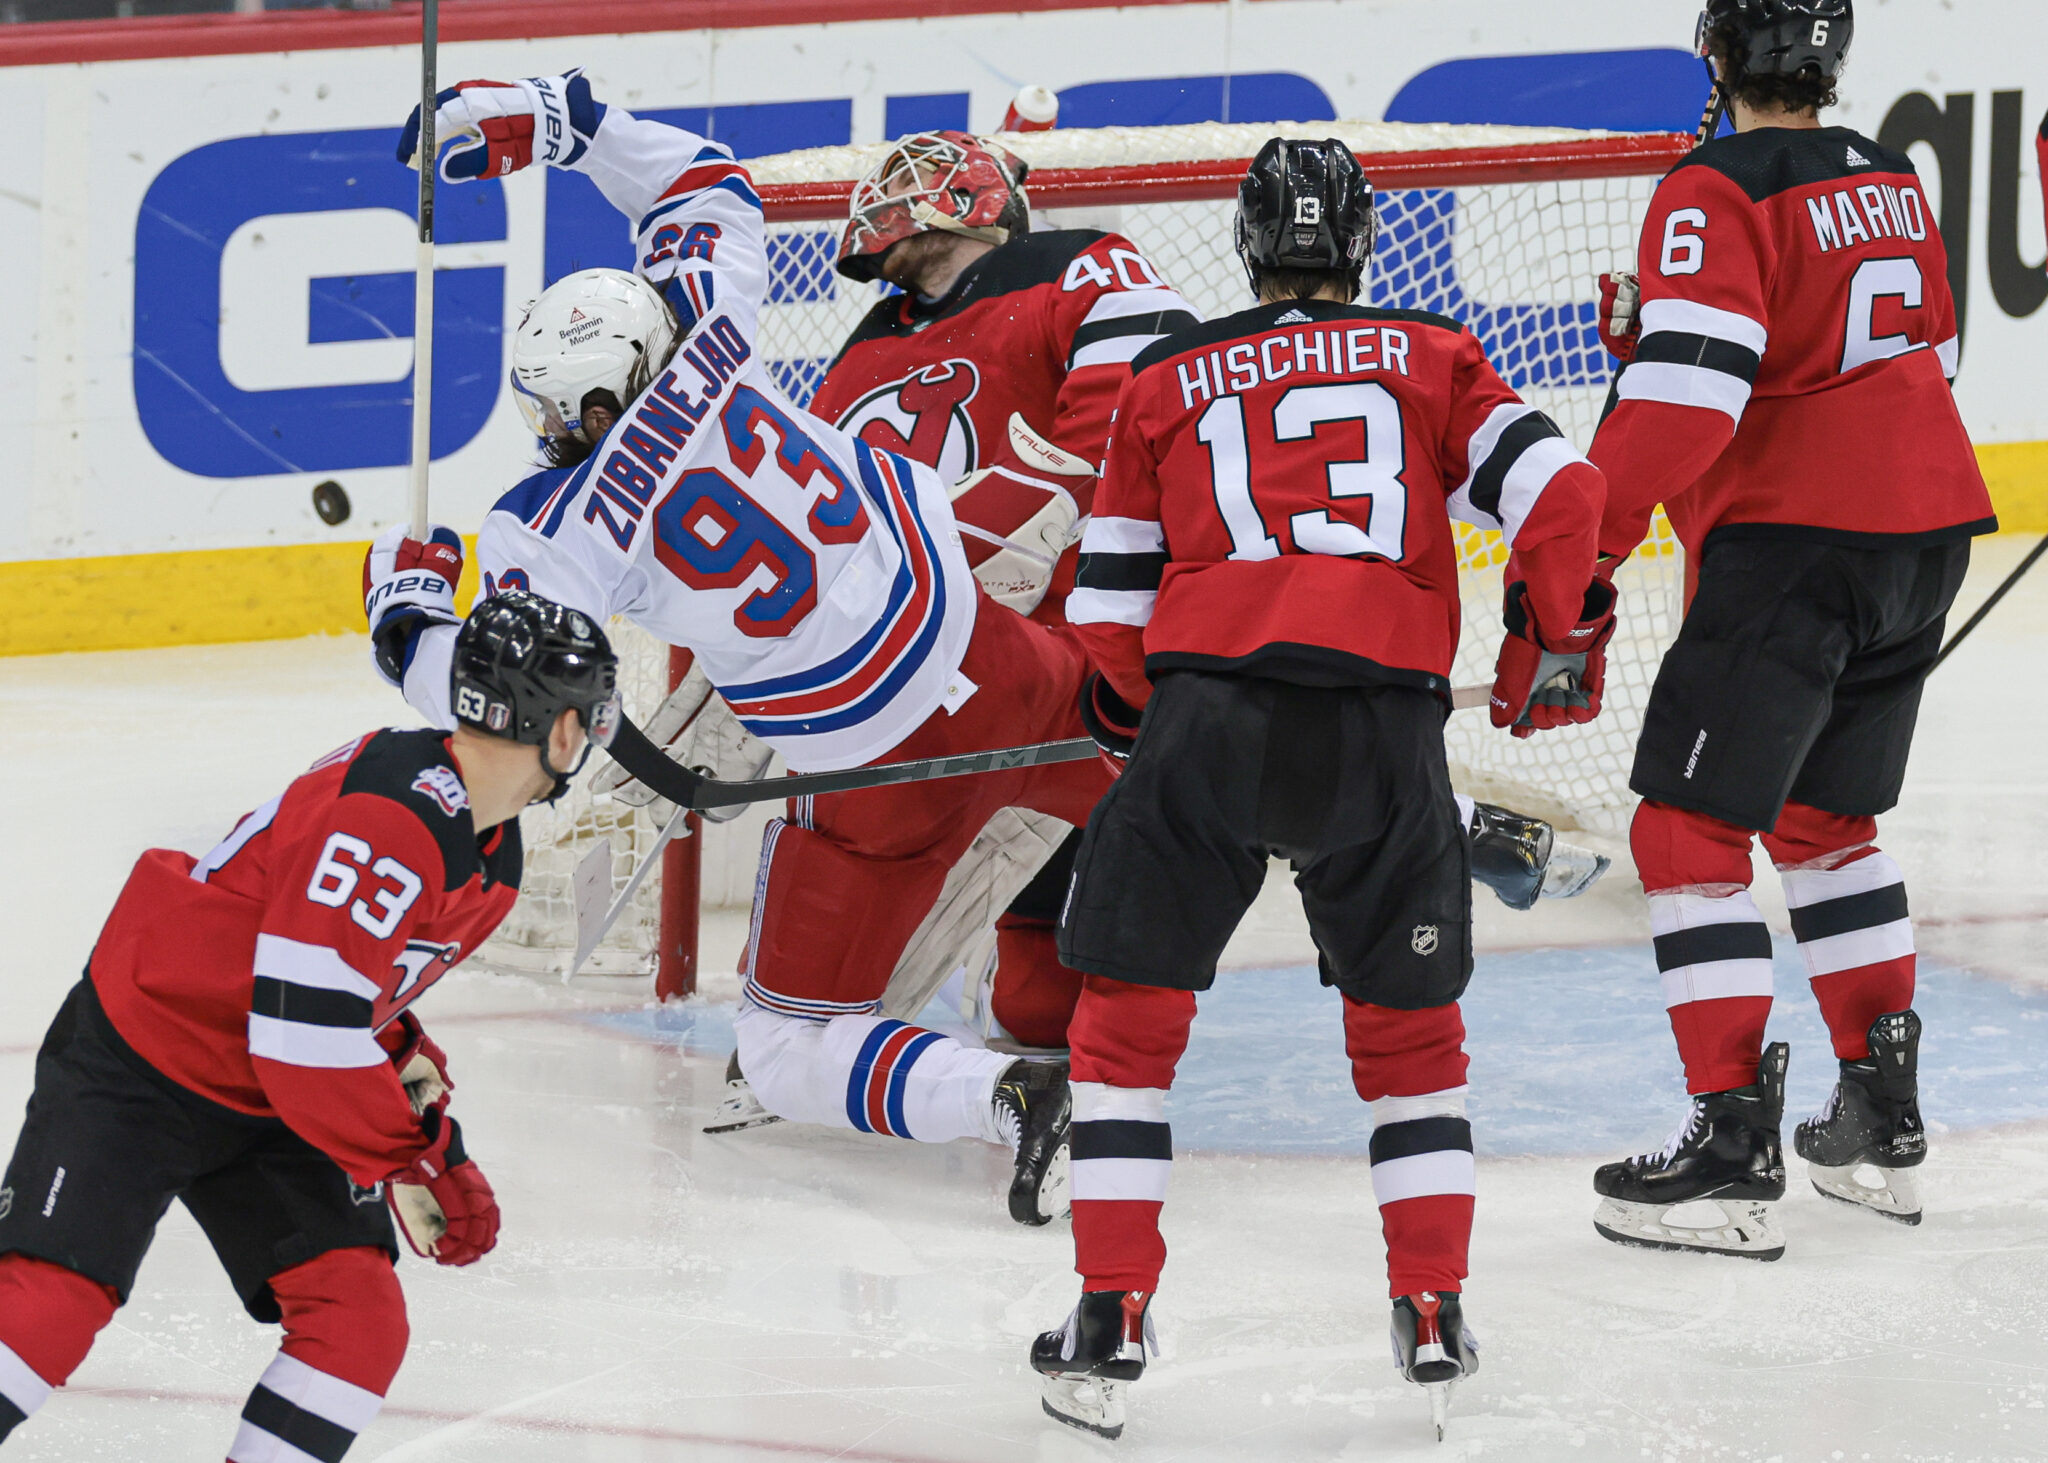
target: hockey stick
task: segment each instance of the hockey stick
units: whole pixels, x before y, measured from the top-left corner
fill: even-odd
[[[765,801],[861,790],[910,782],[1011,770],[1092,758],[1098,750],[1092,739],[1080,738],[834,771],[737,782],[708,778],[671,760],[631,720],[623,718],[606,751],[630,773],[658,795],[684,809],[698,812]]]
[[[433,341],[434,195],[437,143],[435,124],[437,83],[438,0],[422,0],[420,131],[416,159],[419,166],[418,227],[415,267],[415,301],[412,436],[410,474],[410,531],[413,538],[424,542],[428,536],[428,477],[431,448],[431,412]]]
[[[1929,668],[1930,675],[1987,616],[2038,560],[2048,553],[2048,537],[2044,537],[2021,562],[1978,608],[1964,625],[1951,636]]]

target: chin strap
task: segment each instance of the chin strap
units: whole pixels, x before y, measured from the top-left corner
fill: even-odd
[[[533,800],[529,805],[553,805],[568,791],[574,778],[583,770],[589,759],[595,744],[587,735],[583,750],[575,765],[566,771],[559,771],[550,764],[547,745],[543,743],[538,748],[540,767],[553,781],[553,789],[546,797]]]
[[[1710,94],[1695,138],[1695,148],[1701,147],[1713,140],[1719,130],[1721,122],[1729,107],[1728,93],[1724,84],[1716,73],[1712,62],[1702,57],[1702,62],[1710,79]]]

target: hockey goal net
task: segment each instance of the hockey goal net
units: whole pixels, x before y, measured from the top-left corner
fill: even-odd
[[[1250,297],[1231,242],[1235,192],[1249,159],[1270,135],[1337,136],[1354,149],[1377,188],[1383,229],[1368,279],[1371,304],[1449,314],[1475,331],[1505,379],[1584,448],[1592,441],[1613,373],[1595,326],[1599,274],[1629,261],[1654,183],[1691,145],[1681,136],[1596,134],[1555,129],[1323,122],[1068,130],[1006,135],[1002,140],[1029,164],[1035,227],[1096,227],[1125,234],[1206,319],[1245,307]],[[1493,729],[1480,709],[1454,714],[1446,733],[1458,789],[1578,828],[1618,833],[1632,801],[1625,783],[1651,680],[1681,615],[1683,571],[1678,549],[1660,515],[1651,538],[1618,576],[1621,623],[1610,649],[1606,709],[1594,725],[1517,741]],[[844,340],[875,300],[877,287],[844,281],[832,270],[851,187],[887,150],[880,145],[817,149],[749,160],[770,218],[771,285],[761,344],[783,386],[798,403],[808,402]],[[575,879],[579,866],[616,894],[652,849],[670,808],[638,809],[588,793],[585,779],[559,806],[527,813],[528,868],[520,903],[483,958],[515,969],[562,970],[575,943]],[[594,973],[654,974],[664,996],[687,989],[694,971],[696,905],[747,902],[764,811],[678,840],[586,968]],[[1458,685],[1489,683],[1500,638],[1502,546],[1498,536],[1459,526],[1465,627],[1454,676]],[[643,632],[615,623],[626,705],[635,718],[647,717],[676,679],[680,663]],[[589,852],[608,848],[609,871]]]

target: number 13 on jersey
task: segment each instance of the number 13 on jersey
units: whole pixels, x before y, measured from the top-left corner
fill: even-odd
[[[1268,429],[1275,444],[1304,444],[1304,451],[1253,454],[1247,439],[1247,402],[1237,394],[1217,397],[1200,416],[1195,435],[1209,452],[1213,495],[1232,544],[1231,560],[1262,560],[1290,552],[1400,560],[1404,557],[1408,488],[1401,476],[1405,466],[1404,431],[1400,403],[1386,387],[1371,381],[1291,387],[1273,404]],[[1283,514],[1290,543],[1286,546],[1269,528],[1260,502]],[[1362,452],[1352,455],[1359,436],[1346,429],[1354,424],[1363,432]]]

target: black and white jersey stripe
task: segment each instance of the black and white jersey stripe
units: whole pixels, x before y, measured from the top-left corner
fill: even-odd
[[[1642,333],[1633,362],[1619,375],[1619,400],[1637,400],[1721,411],[1739,424],[1749,401],[1769,338],[1765,326],[1743,315],[1690,301],[1665,299],[1645,302],[1642,308]]]
[[[300,1463],[339,1463],[360,1433],[376,1418],[384,1400],[377,1394],[316,1369],[289,1354],[279,1354],[268,1367],[243,1408],[241,1425],[227,1455],[231,1463]]]
[[[1566,467],[1587,461],[1552,419],[1535,408],[1519,402],[1496,406],[1468,443],[1469,474],[1450,497],[1448,507],[1451,517],[1483,528],[1501,531],[1510,547],[1516,543],[1521,527],[1552,480]]]
[[[1913,957],[1915,945],[1902,871],[1889,855],[1878,852],[1833,869],[1789,869],[1780,874],[1793,932],[1810,976],[1817,977]]]
[[[1150,622],[1168,557],[1162,523],[1154,521],[1096,515],[1089,521],[1080,546],[1076,587],[1067,600],[1066,613],[1070,624],[1113,623],[1142,627]]]
[[[1171,288],[1110,292],[1100,296],[1075,332],[1067,367],[1069,371],[1085,367],[1129,362],[1163,336],[1200,323],[1199,318],[1182,296]]]
[[[1769,931],[1747,890],[1724,898],[1689,894],[1654,894],[1649,897],[1654,949],[1667,1010],[1697,1002],[1738,998],[1771,997],[1773,990],[1772,948]]]
[[[1373,1104],[1374,1129],[1369,1144],[1371,1176],[1376,1202],[1381,1205],[1422,1197],[1472,1195],[1476,1187],[1471,1131],[1465,1105],[1466,1089],[1462,1087],[1417,1096],[1381,1098]]]
[[[1071,1194],[1076,1200],[1164,1202],[1171,1169],[1171,1131],[1164,1114],[1164,1089],[1133,1089],[1076,1081],[1072,1085],[1073,1118],[1070,1130]]]
[[[377,984],[348,964],[336,950],[265,933],[257,936],[248,1038],[251,1055],[299,1067],[334,1069],[367,1068],[389,1060],[374,1036],[375,1003],[383,991]]]

